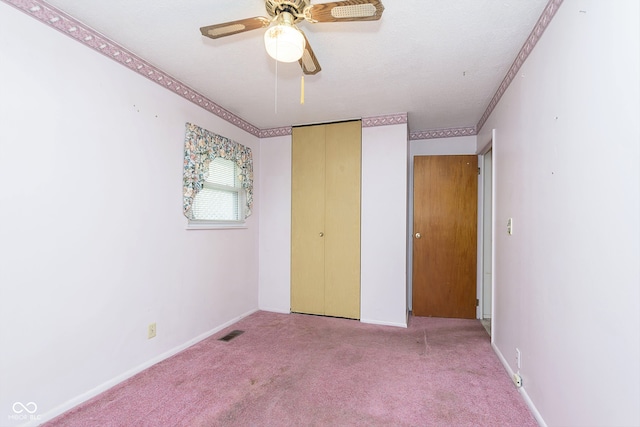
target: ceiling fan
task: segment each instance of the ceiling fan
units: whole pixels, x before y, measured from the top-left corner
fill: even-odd
[[[266,11],[271,18],[259,16],[199,28],[203,36],[215,39],[261,28],[269,27],[264,36],[266,51],[275,59],[281,62],[299,62],[304,74],[314,75],[322,69],[304,33],[295,25],[302,20],[312,23],[325,22],[360,21],[367,21],[380,19],[384,10],[382,3],[378,0],[345,0],[326,3],[310,4],[310,0],[265,0]]]

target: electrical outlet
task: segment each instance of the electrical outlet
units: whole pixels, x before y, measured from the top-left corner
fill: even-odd
[[[518,388],[522,387],[522,377],[518,374],[517,373],[513,375],[513,381],[516,387]]]
[[[517,368],[520,369],[521,369],[521,353],[519,349],[517,347],[516,349],[516,358]]]
[[[155,322],[148,325],[148,339],[150,339],[156,337],[156,324]]]

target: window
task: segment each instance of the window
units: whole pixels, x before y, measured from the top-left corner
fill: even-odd
[[[186,123],[186,129],[183,165],[183,214],[189,221],[187,228],[193,229],[210,228],[230,228],[243,227],[244,220],[251,215],[253,202],[253,163],[251,149],[228,138],[216,134],[191,123]]]
[[[194,198],[192,208],[194,220],[199,221],[242,221],[244,218],[243,212],[244,198],[244,192],[241,186],[239,175],[239,169],[236,163],[232,161],[218,157],[210,161],[207,175],[204,180],[202,188]]]

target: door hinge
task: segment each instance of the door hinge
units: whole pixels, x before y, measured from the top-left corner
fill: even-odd
[[[479,307],[479,299],[476,299],[476,307]]]
[[[482,174],[481,173],[481,169],[482,168],[478,167],[478,175]]]

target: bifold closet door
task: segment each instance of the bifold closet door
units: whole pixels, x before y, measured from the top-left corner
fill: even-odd
[[[326,178],[325,205],[325,315],[360,319],[360,245],[361,157],[361,121],[354,121],[326,125],[325,150],[326,154],[325,171]]]
[[[325,128],[321,126],[293,127],[292,136],[292,199],[291,274],[291,310],[295,312],[324,315],[324,261],[325,169]]]
[[[292,222],[291,311],[296,312],[358,319],[360,315],[360,228],[361,122],[355,121],[293,128],[292,159]]]

